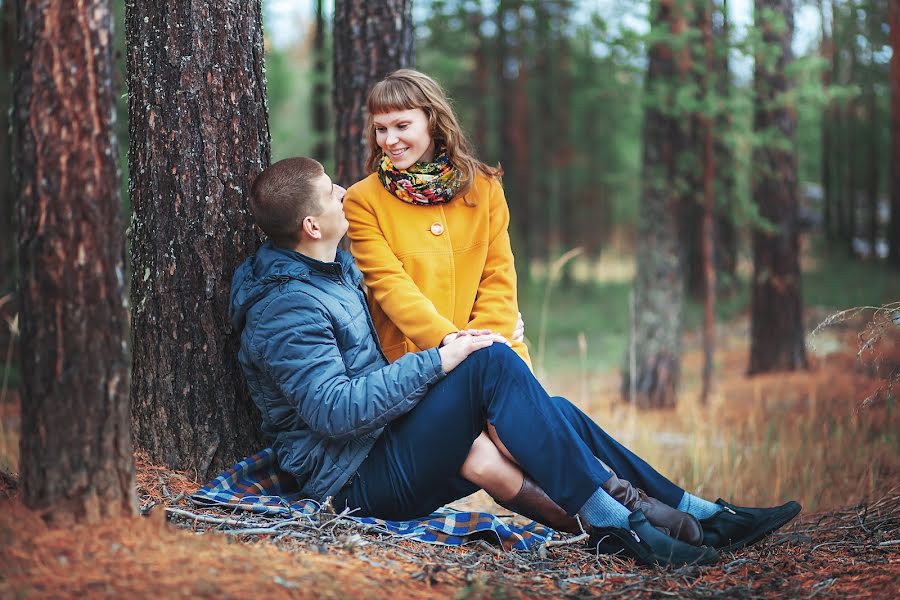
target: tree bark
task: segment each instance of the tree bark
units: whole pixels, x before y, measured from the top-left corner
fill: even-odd
[[[891,263],[895,266],[900,267],[900,0],[889,0],[890,44],[892,48],[892,56],[890,62],[891,159],[890,179],[891,214],[889,238],[889,254]]]
[[[26,0],[17,3],[18,32],[23,54],[16,72],[13,101],[15,194],[18,199],[18,238],[21,274],[22,411],[20,469],[24,501],[30,507],[44,511],[46,519],[63,523],[74,521],[96,522],[106,517],[133,515],[136,511],[128,394],[129,378],[126,342],[127,317],[124,290],[124,244],[118,178],[113,85],[112,22],[109,0],[46,3]]]
[[[313,47],[314,63],[314,83],[312,96],[313,110],[313,127],[316,137],[316,143],[314,151],[314,157],[323,164],[331,159],[329,119],[327,101],[327,93],[326,52],[325,37],[326,33],[323,0],[315,0],[315,35]]]
[[[130,187],[132,206],[133,419],[136,442],[151,458],[172,468],[193,470],[200,479],[212,476],[242,457],[263,448],[258,413],[248,395],[236,357],[239,340],[228,319],[230,280],[235,269],[259,244],[247,205],[251,182],[270,162],[260,6],[259,1],[227,0],[174,3],[158,0],[128,3],[126,15],[130,128]]]
[[[9,111],[12,103],[12,93],[9,85],[1,85],[0,90],[0,298],[14,289],[15,259],[15,233],[13,228],[14,198],[12,179]],[[15,62],[15,21],[12,1],[0,2],[0,77],[4,83],[10,81]],[[0,340],[5,341],[5,332],[0,332]],[[1,347],[6,348],[5,342]]]
[[[791,59],[791,44],[793,32],[793,4],[791,0],[755,0],[755,23],[767,48],[757,55],[754,71],[754,133],[763,139],[770,140],[754,149],[753,196],[761,216],[772,225],[772,232],[758,227],[753,236],[753,252],[754,264],[751,311],[751,342],[749,374],[773,371],[804,369],[808,366],[805,352],[797,219],[798,209],[796,163],[794,144],[796,118],[793,108],[787,104],[792,83],[785,73]]]
[[[632,315],[631,357],[623,379],[623,397],[640,407],[655,408],[675,405],[680,374],[682,315],[684,288],[682,245],[679,239],[680,220],[685,201],[680,192],[684,174],[680,172],[676,159],[685,148],[688,135],[684,117],[678,119],[665,112],[683,79],[690,61],[684,49],[677,54],[664,40],[650,47],[646,85],[648,93],[657,100],[646,107],[643,134],[643,181],[636,247],[636,269]],[[675,0],[661,0],[651,5],[651,29],[656,35],[662,30],[675,35],[683,34],[687,23]]]
[[[335,4],[333,40],[335,52],[333,86],[336,127],[335,153],[337,162],[335,182],[346,187],[369,175],[363,167],[369,151],[365,133],[366,100],[370,87],[395,69],[413,67],[413,27],[410,0],[384,0],[376,3],[363,0],[336,0]]]

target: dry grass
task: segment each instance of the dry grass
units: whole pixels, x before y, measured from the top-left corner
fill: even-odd
[[[822,345],[832,350],[824,356],[812,356],[811,371],[744,377],[748,351],[741,319],[720,329],[715,386],[709,407],[697,404],[702,357],[697,340],[689,338],[683,364],[683,384],[677,409],[640,412],[621,402],[619,394],[620,373],[570,373],[548,378],[548,389],[573,400],[609,432],[677,483],[705,498],[721,497],[740,503],[763,505],[798,499],[807,510],[830,510],[879,496],[900,482],[900,412],[890,394],[875,395],[880,402],[865,401],[887,385],[886,377],[900,364],[900,328],[885,332],[875,353],[858,361],[858,332],[866,331],[866,316],[861,316],[827,333],[833,339]]]

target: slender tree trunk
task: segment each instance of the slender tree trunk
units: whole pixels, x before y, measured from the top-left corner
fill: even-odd
[[[874,261],[878,259],[878,248],[879,232],[878,219],[879,187],[879,138],[882,124],[878,120],[878,107],[877,100],[876,79],[879,75],[875,58],[875,49],[873,45],[876,39],[877,33],[883,18],[883,14],[875,15],[875,8],[874,3],[870,1],[866,7],[866,21],[869,44],[868,62],[866,72],[866,113],[868,121],[866,145],[868,157],[866,167],[866,184],[868,211],[867,235],[871,251],[870,256]]]
[[[713,20],[714,56],[713,68],[716,91],[721,107],[715,115],[714,148],[717,201],[714,216],[714,228],[715,240],[714,251],[715,273],[717,293],[724,297],[731,296],[737,286],[736,272],[738,235],[735,223],[736,184],[734,154],[732,145],[728,138],[734,128],[731,112],[732,90],[729,55],[731,43],[727,0],[722,0],[718,10],[721,16],[721,25],[717,26],[717,21]]]
[[[14,199],[11,168],[12,160],[11,154],[9,113],[12,102],[11,82],[15,61],[14,53],[16,48],[15,38],[16,34],[13,3],[8,0],[0,4],[0,85],[0,140],[0,298],[12,291],[15,286],[14,278],[15,270],[15,236],[13,227]],[[0,331],[0,340],[5,341],[6,332]],[[4,327],[0,320],[0,328]],[[6,348],[5,343],[0,347]]]
[[[833,241],[835,237],[835,196],[832,183],[833,179],[831,166],[833,117],[834,117],[833,102],[829,101],[822,112],[821,129],[821,172],[820,177],[823,193],[823,225],[826,237],[829,241]],[[822,68],[821,83],[826,95],[830,87],[834,61],[834,43],[827,30],[827,23],[823,0],[818,0],[821,28],[821,36],[820,53],[823,59],[830,68]]]
[[[484,17],[481,7],[477,6],[472,11],[469,17],[469,22],[475,41],[472,57],[474,71],[472,81],[472,96],[476,104],[474,118],[472,122],[472,139],[477,153],[482,157],[486,156],[488,149],[488,104],[491,94],[489,83],[490,78],[488,53],[486,49],[486,41],[482,32]]]
[[[859,233],[858,210],[859,209],[857,188],[859,183],[858,160],[858,155],[861,150],[857,145],[858,141],[858,129],[859,119],[857,115],[858,97],[851,97],[845,102],[843,122],[846,138],[845,145],[846,157],[845,161],[846,169],[846,194],[845,198],[847,215],[847,227],[846,248],[850,257],[856,257],[853,242]],[[849,53],[846,75],[848,83],[854,83],[858,69],[857,50],[857,38],[858,32],[855,0],[849,0],[849,28],[847,38]]]
[[[847,206],[849,199],[847,184],[848,176],[848,156],[847,147],[849,140],[847,134],[848,128],[844,105],[847,100],[832,101],[830,117],[832,134],[829,138],[829,144],[832,148],[833,179],[832,194],[834,201],[833,207],[836,223],[837,239],[845,241],[850,238]],[[839,5],[836,0],[831,0],[832,22],[832,42],[835,50],[832,54],[832,77],[834,82],[841,85],[848,83],[844,63],[841,59],[842,53],[836,50],[846,44],[846,29],[841,22]]]
[[[251,182],[270,162],[260,6],[259,1],[226,0],[173,3],[161,0],[128,3],[126,21],[130,127],[130,190],[133,209],[132,232],[133,418],[136,442],[152,459],[173,468],[193,470],[199,478],[211,477],[243,456],[263,448],[258,414],[249,397],[236,356],[240,342],[228,319],[230,283],[234,270],[257,246],[259,241],[247,205]]]
[[[683,187],[683,179],[676,160],[686,147],[687,133],[685,124],[667,112],[679,84],[683,82],[690,61],[683,50],[676,54],[670,45],[660,40],[650,48],[646,85],[649,94],[659,100],[645,109],[643,136],[643,182],[637,235],[636,268],[632,314],[632,357],[623,379],[623,397],[642,407],[674,406],[680,373],[682,320],[684,289],[682,245],[679,239],[679,224],[685,201],[678,190]],[[651,27],[653,33],[684,34],[686,23],[676,0],[659,0],[651,4]]]
[[[889,254],[893,266],[900,267],[900,2],[896,0],[889,0],[890,43],[892,48],[892,55],[890,63],[890,93],[891,133],[890,186],[891,210],[889,240],[890,249]]]
[[[23,55],[16,73],[13,103],[15,191],[18,201],[18,243],[20,248],[22,337],[22,412],[20,470],[25,504],[45,512],[48,520],[96,522],[104,518],[136,514],[128,393],[129,379],[126,343],[127,320],[123,279],[124,241],[118,178],[113,85],[112,20],[109,0],[87,0],[79,3],[19,1],[17,20]]]
[[[793,149],[796,122],[795,111],[787,103],[792,84],[785,72],[792,59],[791,44],[793,33],[793,2],[789,0],[755,0],[755,23],[767,48],[757,55],[754,71],[754,132],[759,136],[778,136],[778,142],[759,146],[754,150],[753,196],[761,216],[772,224],[774,231],[756,230],[753,235],[754,267],[751,312],[751,342],[749,374],[773,371],[805,369],[807,364],[805,351],[797,222],[798,201],[797,196],[796,155]],[[785,142],[790,149],[784,149]]]
[[[312,98],[313,108],[313,127],[316,137],[316,144],[314,150],[314,157],[321,162],[326,162],[331,158],[330,145],[330,131],[328,115],[327,96],[326,49],[325,40],[326,35],[323,0],[315,0],[315,35],[313,47],[314,61],[314,82]]]
[[[534,134],[531,130],[531,96],[529,88],[531,74],[526,40],[527,30],[530,24],[523,18],[522,2],[516,2],[515,19],[517,29],[510,47],[511,53],[509,60],[515,64],[514,78],[510,85],[510,103],[503,105],[510,117],[506,124],[512,159],[508,165],[512,171],[505,181],[515,180],[514,194],[506,193],[512,211],[521,213],[522,238],[525,243],[526,277],[530,277],[530,266],[533,260],[541,256],[537,247],[540,241],[536,232],[540,226],[542,216],[535,213],[534,190],[537,176],[532,169],[530,136]]]
[[[336,0],[335,5],[333,37],[334,51],[334,69],[333,86],[336,126],[335,152],[337,164],[335,182],[346,187],[368,176],[364,166],[369,151],[365,133],[366,99],[371,86],[395,69],[413,67],[413,27],[410,0],[384,0],[377,2],[362,0]]]
[[[701,122],[703,131],[703,204],[702,243],[702,259],[704,278],[704,315],[703,342],[704,360],[702,374],[701,403],[707,403],[711,389],[715,348],[715,310],[716,278],[713,252],[715,235],[714,227],[715,201],[715,165],[713,155],[713,115],[702,115]],[[711,88],[710,79],[714,73],[713,64],[712,7],[706,2],[699,10],[704,52],[704,70],[707,74],[704,78],[701,93],[708,96]]]

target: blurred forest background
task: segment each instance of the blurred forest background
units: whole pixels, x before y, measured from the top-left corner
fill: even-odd
[[[482,160],[503,165],[529,336],[537,343],[544,287],[552,262],[575,247],[585,250],[558,273],[567,293],[553,293],[547,328],[550,347],[542,358],[551,370],[578,364],[578,333],[585,334],[589,365],[621,366],[629,338],[629,295],[634,273],[634,250],[640,215],[644,122],[648,106],[684,122],[704,116],[715,121],[715,201],[722,254],[718,257],[719,317],[726,319],[750,308],[751,232],[761,221],[751,182],[754,149],[771,141],[765,132],[754,131],[754,54],[766,51],[759,29],[754,27],[752,2],[722,0],[711,3],[712,69],[702,60],[703,22],[700,14],[677,35],[651,31],[649,1],[510,1],[488,2],[436,0],[413,3],[415,66],[443,84]],[[889,244],[891,167],[888,0],[793,2],[793,58],[786,69],[794,84],[787,98],[797,126],[794,137],[784,141],[797,161],[797,198],[808,258],[803,301],[809,305],[832,308],[880,304],[899,295],[898,273],[885,268]],[[270,25],[267,65],[273,160],[299,154],[319,157],[334,168],[330,4],[318,2],[307,8],[263,6]],[[702,260],[698,236],[703,202],[702,176],[670,178],[670,186],[686,188],[685,276],[690,294],[686,325],[696,328],[702,320]],[[689,74],[667,95],[647,93],[648,46],[668,35],[674,47],[686,47]],[[678,152],[683,172],[702,174],[702,159],[690,143]],[[315,21],[316,7],[324,4],[323,21]]]
[[[900,439],[893,384],[900,375],[900,347],[895,342],[900,280],[900,111],[900,71],[892,71],[891,37],[900,38],[887,15],[900,13],[895,0],[724,0],[689,2],[537,0],[463,1],[413,0],[396,19],[411,38],[412,65],[443,84],[482,160],[502,165],[520,284],[520,303],[537,372],[553,392],[569,395],[624,441],[690,489],[761,503],[797,496],[808,506],[838,506],[896,484],[900,467]],[[268,123],[246,125],[272,141],[254,160],[309,154],[321,160],[342,185],[351,185],[338,112],[348,106],[334,57],[359,30],[335,22],[334,2],[262,0]],[[17,470],[18,410],[19,367],[14,211],[9,122],[0,129],[0,295],[3,396],[0,407],[0,469]],[[128,233],[135,256],[131,279],[135,444],[145,449],[155,442],[153,397],[165,374],[146,375],[159,362],[151,347],[162,345],[141,332],[166,320],[140,314],[166,270],[148,259],[149,220],[134,213]],[[151,196],[147,181],[190,174],[166,163],[136,160],[143,147],[128,137],[144,107],[130,106],[125,83],[146,83],[139,45],[126,46],[126,2],[114,0],[116,125],[126,224],[136,192]],[[9,82],[19,53],[9,0],[0,0],[0,76]],[[152,459],[210,476],[229,456],[191,464],[202,438]],[[207,394],[210,407],[222,397],[195,380],[202,365],[177,374],[189,394]],[[11,86],[0,86],[0,112],[6,120],[12,100]],[[350,25],[366,23],[365,2],[337,2],[355,6]],[[172,243],[182,259],[194,251],[187,238]],[[133,17],[129,35],[154,39]],[[156,146],[190,145],[190,133]],[[181,307],[179,327],[200,328],[183,317],[193,309]],[[224,341],[215,351],[230,358],[234,355]],[[640,414],[636,407],[666,410]],[[806,335],[827,319],[831,325]]]

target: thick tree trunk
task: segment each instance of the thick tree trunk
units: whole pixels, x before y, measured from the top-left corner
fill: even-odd
[[[260,6],[259,1],[223,0],[175,4],[161,0],[128,3],[126,16],[130,127],[130,186],[132,205],[133,407],[135,442],[155,460],[174,468],[192,470],[202,479],[216,474],[234,461],[262,447],[259,416],[248,395],[237,360],[238,338],[228,319],[230,281],[235,268],[257,247],[258,239],[246,204],[253,178],[270,163],[269,133],[266,103]]]
[[[793,149],[796,121],[794,109],[787,105],[791,83],[785,72],[791,60],[791,43],[793,32],[793,2],[789,0],[755,0],[755,24],[768,48],[757,56],[754,72],[754,132],[762,137],[777,136],[777,141],[757,147],[754,152],[753,196],[761,216],[772,224],[774,231],[758,229],[753,234],[754,269],[752,294],[750,374],[773,371],[806,368],[797,222],[798,202],[797,196],[796,155]]]
[[[685,125],[664,111],[684,76],[688,62],[683,50],[678,56],[666,43],[658,42],[650,48],[646,87],[659,101],[646,108],[643,135],[643,184],[637,234],[631,350],[622,385],[623,397],[642,407],[674,406],[680,374],[682,315],[684,288],[682,245],[679,239],[679,224],[685,201],[680,192],[683,174],[679,170],[676,159],[686,146],[687,134]],[[651,5],[651,27],[656,33],[661,29],[677,34],[684,33],[685,19],[677,10],[676,0],[662,0]]]
[[[80,3],[19,1],[17,19],[23,55],[15,76],[13,121],[21,271],[22,373],[21,479],[26,505],[45,511],[50,520],[91,522],[136,513],[128,392],[129,380],[126,341],[127,317],[124,290],[124,244],[118,178],[113,85],[112,22],[109,0],[88,0]]]
[[[890,174],[891,214],[889,238],[890,250],[889,256],[893,265],[900,267],[900,0],[889,0],[890,43],[892,48],[892,55],[890,63],[890,76],[891,136],[891,151]]]
[[[331,134],[328,115],[327,78],[326,66],[327,62],[325,38],[326,34],[323,0],[315,0],[315,35],[313,47],[314,61],[314,82],[312,98],[313,108],[313,127],[316,137],[316,144],[314,150],[314,158],[323,163],[331,159],[330,144]]]
[[[384,0],[377,2],[362,0],[335,0],[333,37],[334,51],[334,99],[336,127],[335,153],[336,157],[336,169],[335,182],[346,187],[368,176],[364,166],[369,151],[365,133],[366,100],[370,87],[395,69],[413,67],[413,29],[411,9],[412,0]]]

